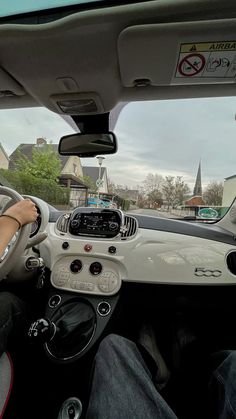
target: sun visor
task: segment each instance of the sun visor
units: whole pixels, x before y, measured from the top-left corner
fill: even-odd
[[[122,31],[118,40],[118,51],[120,71],[122,83],[125,87],[142,86],[160,86],[193,84],[214,84],[235,83],[236,77],[236,19],[225,20],[192,22],[164,24],[142,25],[129,27]]]
[[[22,86],[4,70],[0,67],[0,98],[5,97],[9,97],[22,96],[26,94],[26,93]]]

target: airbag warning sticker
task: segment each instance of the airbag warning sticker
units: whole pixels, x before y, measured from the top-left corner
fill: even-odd
[[[185,43],[181,44],[174,79],[182,78],[220,78],[231,79],[236,76],[236,41],[224,41],[220,42],[206,42],[189,44]]]

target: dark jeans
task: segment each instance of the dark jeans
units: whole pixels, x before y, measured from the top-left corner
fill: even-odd
[[[22,339],[23,328],[26,320],[25,307],[23,302],[19,298],[12,294],[8,292],[0,292],[0,356],[8,347],[9,340],[16,338]]]
[[[89,404],[86,419],[176,419],[176,416],[161,396],[157,391],[152,381],[150,372],[145,363],[135,343],[116,335],[109,335],[101,343],[95,359],[93,379]],[[216,355],[215,361],[217,366],[213,372],[211,381],[209,385],[209,394],[211,399],[209,415],[209,419],[229,419],[236,418],[236,351],[224,351]]]
[[[212,377],[209,384],[209,401],[211,416],[213,419],[217,418],[222,419],[232,419],[236,418],[236,350],[232,351],[223,351],[219,352],[214,355],[215,367],[212,374]]]

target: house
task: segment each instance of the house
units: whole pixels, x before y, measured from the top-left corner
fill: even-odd
[[[99,179],[99,173],[100,167],[88,166],[83,166],[83,175],[86,176],[90,177],[95,184],[98,184],[96,183]],[[100,182],[101,180],[100,186],[98,186],[98,192],[101,193],[108,193],[108,182],[107,171],[106,167],[101,167],[100,178]]]
[[[236,175],[231,175],[233,176],[226,177],[224,181],[223,193],[222,204],[223,207],[227,207],[231,205],[236,196]]]
[[[194,207],[195,206],[200,206],[205,205],[205,202],[201,196],[194,196],[192,197],[186,201],[185,200],[185,205],[188,206]]]
[[[0,168],[3,169],[8,169],[9,163],[9,158],[1,143],[0,144]]]
[[[50,144],[58,155],[61,162],[61,174],[59,178],[59,183],[64,186],[70,189],[70,202],[73,207],[86,205],[87,199],[87,187],[81,179],[83,179],[83,172],[80,160],[80,158],[76,156],[63,156],[58,153],[58,144]],[[20,144],[14,152],[10,156],[9,166],[9,170],[16,170],[16,163],[19,157],[19,152],[24,156],[30,160],[32,159],[32,154],[34,149],[39,149],[43,150],[47,144],[47,141],[43,138],[38,138],[35,144]]]

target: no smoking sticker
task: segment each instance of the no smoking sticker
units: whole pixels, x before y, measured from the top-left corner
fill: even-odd
[[[236,75],[236,41],[224,41],[222,42],[208,42],[185,44],[181,44],[173,82],[178,82],[178,79],[182,79],[182,81],[188,82],[192,79],[197,79],[195,82],[201,83],[202,79],[217,79],[215,78],[224,79],[234,79]]]

